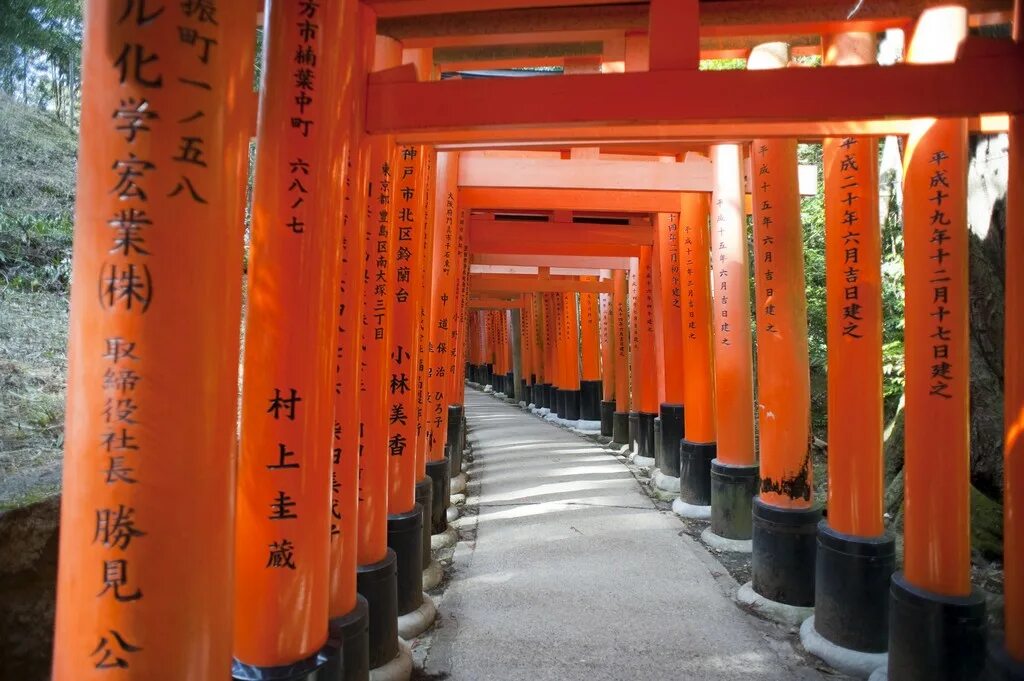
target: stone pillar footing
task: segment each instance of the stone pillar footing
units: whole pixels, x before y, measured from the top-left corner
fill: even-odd
[[[900,571],[893,574],[890,587],[890,617],[888,678],[897,681],[967,681],[980,678],[986,663],[986,623],[985,600],[981,592],[975,588],[968,596],[950,596],[934,593],[911,585]]]
[[[397,610],[397,558],[395,552],[389,548],[384,559],[376,563],[357,566],[357,591],[366,599],[369,609],[369,664],[371,669],[386,665],[398,655]]]
[[[527,382],[527,379],[522,379],[521,382],[522,399],[520,401],[524,402],[527,406],[533,402],[533,386]]]
[[[711,506],[711,463],[716,457],[716,442],[695,442],[684,439],[679,443],[679,458],[680,498],[687,503],[700,506]]]
[[[396,553],[396,570],[397,612],[400,616],[416,610],[422,605],[422,509],[417,503],[413,510],[402,514],[388,514],[388,547]]]
[[[443,532],[447,529],[446,513],[448,504],[450,487],[450,465],[447,456],[443,459],[436,461],[428,461],[426,465],[426,471],[432,482],[432,503],[430,516],[431,520],[431,534],[437,534]]]
[[[430,476],[425,476],[416,483],[415,490],[415,502],[420,506],[422,515],[422,522],[421,559],[424,570],[431,560],[430,544],[431,530],[431,516],[433,505],[433,484]]]
[[[549,408],[551,413],[564,418],[564,412],[565,408],[564,397],[560,388],[556,386],[552,385],[550,391],[549,398],[550,404]]]
[[[639,435],[639,422],[640,416],[638,412],[632,411],[628,413],[628,444],[631,452],[635,454],[638,453],[639,445],[638,439]]]
[[[336,681],[341,678],[339,675],[341,667],[341,650],[337,641],[328,638],[327,643],[313,655],[290,664],[275,666],[261,666],[245,664],[237,660],[232,660],[232,681],[327,681]]]
[[[711,529],[714,534],[727,539],[736,540],[750,540],[752,536],[752,506],[757,490],[759,468],[757,464],[747,465],[734,465],[723,463],[717,458],[711,461],[710,474]]]
[[[357,600],[355,608],[345,615],[329,620],[329,636],[340,644],[342,653],[340,675],[327,675],[326,679],[330,681],[367,681],[369,674],[368,605],[366,599],[357,594]]]
[[[462,454],[465,443],[464,416],[464,408],[462,404],[450,404],[448,408],[448,416],[446,438],[446,443],[449,447],[449,456],[451,457],[452,475],[456,475],[461,472],[462,464]]]
[[[1024,661],[1013,659],[1008,653],[1002,640],[993,640],[989,646],[988,670],[987,681],[1024,681]]]
[[[599,421],[601,418],[601,399],[603,387],[602,381],[598,380],[583,380],[580,385],[580,415],[578,419],[588,421]]]
[[[648,412],[638,412],[637,439],[637,444],[638,448],[635,452],[636,456],[654,459],[654,422],[655,414]]]
[[[660,416],[656,416],[653,421],[653,447],[654,469],[660,472],[664,457],[664,453],[662,435],[663,425]]]
[[[816,506],[803,509],[779,508],[766,503],[758,497],[753,501],[752,562],[752,586],[756,593],[773,601],[797,607],[810,607],[814,605],[815,591],[815,566],[817,525],[821,518],[821,508]]]
[[[549,383],[543,383],[539,385],[539,394],[535,395],[535,403],[538,408],[544,408],[551,409],[551,395],[552,385]]]
[[[570,421],[578,421],[581,417],[580,404],[581,392],[578,388],[573,390],[567,390],[563,391],[565,398],[565,414],[561,417]]]
[[[614,422],[615,408],[616,404],[614,400],[602,400],[600,404],[601,435],[605,437],[612,437],[614,433]]]
[[[659,408],[659,415],[661,422],[661,443],[662,453],[659,462],[659,468],[664,475],[678,478],[680,474],[680,455],[679,446],[684,436],[684,408],[682,404],[662,403]]]
[[[868,653],[884,653],[888,647],[888,593],[891,575],[895,570],[895,541],[892,536],[864,537],[842,534],[831,528],[825,519],[818,523],[815,589],[815,630],[830,642],[850,650]]]
[[[510,371],[505,374],[505,379],[504,384],[505,388],[505,392],[508,398],[513,398],[517,397],[516,389],[516,385],[514,377],[514,373]]]

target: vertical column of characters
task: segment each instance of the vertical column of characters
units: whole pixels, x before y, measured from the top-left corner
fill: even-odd
[[[708,218],[708,199],[706,194],[686,193],[682,195],[681,225],[682,239],[680,255],[683,261],[686,301],[683,307],[683,338],[687,380],[685,386],[685,438],[688,443],[710,443],[715,441],[714,391],[711,316],[710,258]]]
[[[417,479],[422,479],[426,475],[427,445],[426,408],[428,401],[427,379],[430,359],[430,331],[429,327],[433,289],[432,275],[433,267],[434,201],[434,177],[436,152],[432,146],[426,146],[422,148],[423,161],[421,166],[422,190],[419,195],[419,208],[424,221],[424,228],[422,232],[422,252],[420,284],[421,288],[417,337],[416,388],[416,405],[415,414],[417,445],[416,450]]]
[[[639,258],[631,258],[628,283],[629,284],[628,299],[630,355],[629,354],[631,403],[631,411],[638,412],[641,408],[641,393],[640,382],[641,378],[640,355],[640,335],[638,323],[640,319],[639,310],[640,303],[638,293]]]
[[[613,336],[614,330],[614,324],[613,320],[614,308],[612,293],[599,293],[599,305],[601,362],[602,398],[606,402],[615,400],[615,373],[614,358],[615,352]],[[610,271],[602,271],[601,281],[611,283]]]
[[[230,595],[221,588],[229,577],[233,471],[231,414],[237,410],[232,384],[238,362],[228,358],[237,345],[238,267],[232,259],[241,247],[240,228],[228,226],[237,215],[240,136],[225,133],[228,122],[244,108],[225,97],[245,90],[246,61],[252,54],[239,37],[254,16],[235,7],[220,12],[219,4],[110,1],[87,6],[83,72],[82,130],[77,194],[70,332],[65,471],[53,675],[57,679],[105,678],[112,672],[127,678],[148,678],[159,672],[227,674],[230,654]],[[164,558],[187,533],[199,552],[197,561],[169,566]],[[194,625],[214,631],[209,637],[196,637]],[[180,219],[197,228],[189,231],[174,228]]]
[[[640,246],[640,252],[638,278],[638,342],[640,375],[637,379],[641,389],[640,413],[656,414],[658,410],[658,395],[657,388],[658,378],[656,374],[655,353],[654,295],[653,286],[654,254],[652,246]]]
[[[614,270],[613,275],[613,290],[614,322],[613,337],[615,353],[615,397],[617,413],[626,413],[630,412],[629,371],[629,351],[630,347],[627,281],[627,272],[623,270]]]
[[[417,332],[419,324],[424,222],[420,197],[424,154],[423,146],[403,145],[398,150],[398,163],[393,212],[395,221],[396,245],[393,272],[393,297],[390,363],[388,426],[389,430],[388,451],[390,456],[388,510],[392,514],[411,512],[415,502],[414,496],[416,453],[416,422],[414,418],[417,399],[415,369],[419,361]]]
[[[520,337],[521,375],[528,387],[531,382],[530,377],[533,373],[532,358],[533,353],[531,336],[532,332],[532,314],[527,303],[531,294],[521,294],[518,301],[520,305],[521,314],[520,317]]]
[[[446,393],[446,401],[448,405],[462,404],[462,365],[464,329],[468,299],[468,279],[469,273],[468,240],[466,236],[466,211],[459,209],[457,227],[453,247],[453,268],[452,273],[454,278],[452,320],[449,332],[447,352],[448,370]],[[507,370],[511,372],[511,364]]]
[[[713,314],[717,450],[718,460],[727,465],[752,465],[754,460],[752,348],[749,328],[750,310],[749,285],[750,275],[740,147],[736,145],[714,145],[711,150],[715,176],[711,204],[711,224],[710,241],[713,269]]]
[[[663,403],[682,404],[685,369],[683,361],[682,324],[682,290],[680,260],[679,227],[679,213],[658,213],[656,223],[658,246],[660,281],[658,296],[662,313],[662,338],[658,341],[663,345],[664,396]]]
[[[581,292],[579,296],[582,363],[582,379],[586,381],[600,381],[600,337],[598,303],[598,293],[592,292]],[[597,277],[588,277],[587,282],[597,282]]]

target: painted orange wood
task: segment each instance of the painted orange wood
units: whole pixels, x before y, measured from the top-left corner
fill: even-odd
[[[620,413],[626,413],[630,411],[630,317],[628,311],[630,303],[627,290],[627,270],[614,270],[612,277],[614,287],[612,296],[614,309],[613,316],[614,326],[613,333],[615,372],[614,370],[616,411]]]
[[[679,212],[658,214],[656,227],[658,236],[660,282],[658,293],[662,319],[662,336],[660,342],[663,348],[663,364],[665,393],[662,402],[681,405],[684,399],[685,365],[683,358],[683,289],[682,266],[680,255],[680,239]]]
[[[639,396],[638,403],[639,411],[647,413],[657,414],[659,410],[655,358],[654,308],[653,287],[653,248],[649,246],[642,246],[639,261],[637,281],[637,334],[638,341],[635,346],[638,356],[634,365],[637,371],[634,377]]]
[[[706,194],[685,193],[681,195],[679,220],[681,241],[680,254],[685,295],[681,313],[683,337],[683,351],[686,380],[684,387],[685,419],[685,433],[687,441],[704,443],[715,442],[714,360],[712,344],[710,275],[709,214],[708,198]]]

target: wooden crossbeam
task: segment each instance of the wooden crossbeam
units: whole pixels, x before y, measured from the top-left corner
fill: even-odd
[[[516,275],[491,275],[471,274],[469,278],[471,294],[499,297],[499,294],[513,294],[540,292],[575,292],[612,293],[612,284],[611,280],[601,281],[581,281],[577,279],[568,279],[546,278]]]
[[[547,255],[499,255],[488,253],[473,253],[470,260],[475,264],[504,266],[524,266],[562,268],[571,268],[575,267],[600,270],[628,269],[630,264],[629,259],[625,257],[569,256]]]
[[[521,300],[510,300],[492,297],[478,297],[480,298],[471,297],[468,302],[469,309],[521,309],[523,305]]]

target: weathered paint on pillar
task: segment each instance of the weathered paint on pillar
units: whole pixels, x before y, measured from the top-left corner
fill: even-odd
[[[711,225],[710,240],[713,269],[712,295],[714,300],[712,323],[714,333],[715,397],[717,456],[722,463],[733,465],[751,465],[755,463],[754,448],[752,354],[749,288],[750,274],[745,217],[741,148],[737,145],[715,145],[710,148],[714,171],[714,187],[711,203]]]
[[[881,255],[878,198],[878,141],[874,138],[826,138],[823,142],[826,242],[828,378],[829,447],[828,524],[839,533],[862,536],[882,535],[883,464]],[[875,39],[872,33],[849,33],[830,37],[824,42],[825,64],[839,66],[875,63]]]
[[[320,94],[311,84],[334,71],[326,65],[339,57],[344,12],[341,4],[311,10],[285,3],[271,5],[264,28],[266,50],[254,186],[242,400],[235,572],[235,658],[246,664],[274,667],[311,657],[326,641],[329,591],[331,436],[333,398],[331,375],[334,321],[326,312],[333,304],[337,288],[341,230],[339,188],[342,181],[336,159],[323,151],[339,139],[329,130],[334,124],[344,134],[348,127],[333,120],[330,98]],[[295,54],[303,53],[309,82],[295,78]]]
[[[388,513],[393,515],[411,512],[415,505],[415,484],[418,477],[416,463],[417,422],[416,415],[417,394],[416,367],[420,360],[418,334],[420,318],[425,223],[421,198],[423,191],[423,169],[426,152],[422,145],[401,145],[397,151],[397,164],[392,170],[393,195],[391,209],[395,243],[390,304],[392,317],[388,362],[389,366],[388,430],[389,478]]]
[[[695,443],[715,442],[715,395],[711,320],[710,261],[708,218],[708,198],[706,194],[684,193],[681,197],[681,209],[679,219],[682,244],[680,250],[685,298],[681,313],[686,381],[684,388],[686,409],[684,413],[686,440]]]
[[[456,280],[460,272],[455,250],[462,217],[457,207],[458,153],[440,151],[437,155],[436,166],[437,189],[434,215],[433,268],[428,375],[427,382],[426,415],[427,423],[428,461],[440,461],[444,459],[444,449],[447,424],[447,403],[445,398],[448,385],[447,378],[451,364],[448,348],[457,313],[455,297]]]
[[[802,236],[797,176],[796,139],[755,139],[751,145],[751,180],[753,196],[755,275],[758,363],[758,402],[761,476],[760,497],[766,503],[783,508],[809,508],[812,503],[812,469],[810,451],[809,369]],[[788,49],[777,50],[760,49],[754,52],[747,68],[781,68],[788,62]]]
[[[657,414],[659,409],[655,365],[655,345],[653,281],[654,254],[652,246],[640,246],[638,278],[638,318],[637,325],[639,338],[637,344],[639,355],[638,366],[640,373],[636,380],[640,387],[639,412]]]
[[[915,121],[904,154],[905,332],[905,533],[904,574],[911,584],[939,594],[964,596],[970,593],[969,332],[967,189],[967,127],[965,119],[922,119]],[[918,63],[953,62],[959,45],[967,36],[967,10],[952,6],[924,13],[909,44],[908,60]]]
[[[663,349],[663,373],[664,395],[660,401],[671,404],[683,404],[684,398],[683,390],[685,371],[683,339],[682,294],[682,284],[680,259],[679,213],[658,213],[656,223],[659,257],[660,284],[658,288],[658,307],[662,321],[660,344]]]
[[[64,469],[53,678],[62,681],[90,679],[227,678],[231,666],[232,527],[242,236],[239,208],[250,116],[253,7],[224,5],[205,15],[175,4],[157,8],[98,0],[87,4],[83,58],[83,94],[73,262]],[[217,41],[206,48],[180,40],[178,26]],[[167,560],[181,551],[187,537],[188,560]]]
[[[628,323],[627,274],[626,270],[614,270],[613,275],[613,286],[614,326],[613,335],[615,354],[615,390],[616,412],[621,413],[626,413],[630,411],[630,387],[629,356],[630,340]]]
[[[602,398],[605,402],[615,400],[615,377],[614,314],[613,293],[600,293],[599,298],[599,311],[601,364]],[[601,281],[607,281],[611,279],[611,272],[607,270],[602,270]]]
[[[351,97],[339,97],[338,120],[348,120],[348,133],[333,160],[346,162],[343,185],[337,186],[341,200],[342,235],[339,262],[339,284],[334,307],[337,343],[334,357],[331,504],[329,618],[345,616],[356,607],[356,572],[357,566],[359,409],[360,315],[363,287],[364,242],[360,217],[365,211],[365,192],[352,190],[365,185],[369,157],[359,158],[360,149],[365,147],[358,112],[362,110],[364,74],[370,59],[369,48],[373,43],[373,23],[366,14],[361,22],[357,3],[346,4],[343,43],[353,42],[353,61],[351,70],[339,78],[339,88],[351,87]]]

